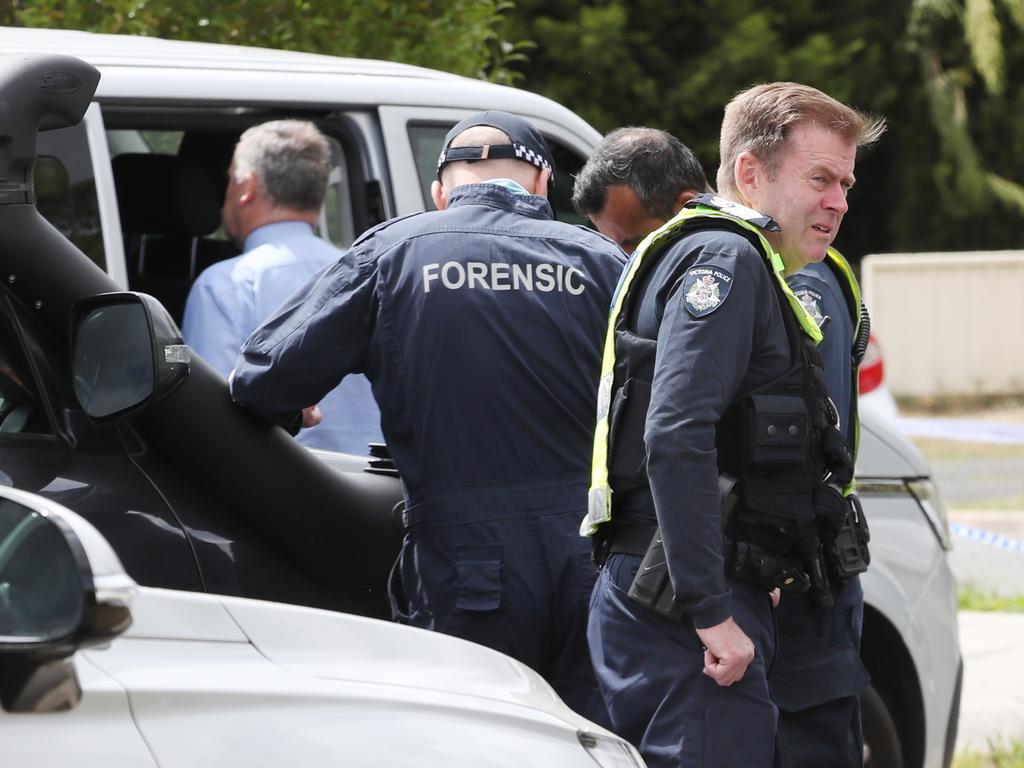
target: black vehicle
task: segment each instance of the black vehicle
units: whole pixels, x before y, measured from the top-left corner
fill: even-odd
[[[120,397],[117,387],[132,382],[136,400],[86,416],[74,392],[71,342],[83,300],[117,291],[117,285],[36,210],[32,185],[37,123],[44,130],[70,126],[80,121],[98,80],[98,72],[80,60],[56,57],[10,58],[0,70],[0,88],[16,94],[0,105],[0,135],[9,149],[0,168],[0,219],[0,399],[0,481],[71,507],[94,524],[115,548],[130,576],[143,585],[259,598],[386,617],[389,610],[382,586],[399,544],[399,525],[393,513],[402,496],[395,473],[370,467],[370,461],[330,453],[325,462],[304,449],[278,428],[263,424],[231,403],[224,380],[197,357],[163,371],[178,384],[170,391],[154,390],[161,377],[149,371],[151,348],[121,344],[133,331],[162,327],[169,343],[183,344],[174,323],[157,301],[124,296],[121,316],[107,311],[99,343],[76,358],[76,364],[94,364],[98,355],[109,368],[99,385],[114,390],[98,397]],[[99,304],[110,309],[117,297],[104,297]]]

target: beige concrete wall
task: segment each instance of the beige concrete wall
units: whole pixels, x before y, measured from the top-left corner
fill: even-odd
[[[861,265],[861,280],[865,301],[871,313],[873,331],[882,349],[887,383],[894,394],[922,396],[1024,393],[1024,251],[992,251],[982,252],[887,254],[866,256]]]

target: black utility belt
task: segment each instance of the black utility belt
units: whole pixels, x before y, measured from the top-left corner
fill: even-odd
[[[742,538],[723,535],[723,551],[726,575],[766,590],[778,589],[789,594],[807,593],[811,602],[822,607],[833,606],[832,586],[864,572],[870,561],[868,546],[870,535],[860,502],[855,495],[845,497],[833,488],[815,496],[830,509],[819,511],[817,520],[800,535],[800,547],[786,553],[777,553]],[[600,568],[611,554],[625,554],[644,557],[628,592],[633,600],[661,615],[676,620],[681,619],[684,611],[675,599],[668,573],[667,560],[659,528],[653,523],[639,522],[634,524],[606,525],[595,535],[594,548],[595,562]],[[723,500],[734,499],[734,483],[722,488]]]

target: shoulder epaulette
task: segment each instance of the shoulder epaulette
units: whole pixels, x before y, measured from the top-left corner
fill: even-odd
[[[392,225],[398,222],[411,217],[420,215],[424,212],[417,212],[408,214],[390,219],[375,225],[366,230],[353,241],[352,247],[356,247],[370,237]]]
[[[693,207],[702,206],[714,209],[750,223],[765,231],[774,232],[782,231],[780,226],[770,217],[755,210],[710,193],[705,193],[697,196],[687,203],[685,207]]]

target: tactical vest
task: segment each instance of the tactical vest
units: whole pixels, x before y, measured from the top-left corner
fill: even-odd
[[[851,359],[851,400],[849,404],[849,416],[852,425],[851,434],[851,454],[855,464],[859,445],[858,393],[859,368],[867,349],[870,332],[870,317],[861,296],[859,285],[848,262],[838,251],[829,247],[825,262],[837,279],[843,293],[844,302],[854,324],[853,343],[850,351]],[[844,488],[844,493],[849,494],[855,488],[852,482]]]
[[[765,238],[764,232],[779,229],[769,217],[714,196],[703,195],[643,241],[624,272],[613,300],[605,343],[599,392],[588,513],[581,526],[581,535],[591,535],[612,516],[612,491],[647,485],[642,429],[653,376],[656,340],[639,336],[628,326],[637,292],[632,291],[677,239],[701,228],[729,229],[749,240],[762,255],[772,278],[790,346],[790,367],[781,377],[729,407],[718,428],[719,469],[744,479],[744,501],[791,516],[813,517],[810,499],[822,461],[819,434],[824,429],[821,399],[825,392],[820,360],[814,347],[822,338],[822,332],[784,280],[784,263]],[[742,426],[749,434],[767,430],[758,440],[736,440]],[[742,469],[746,466],[759,467],[755,475]]]

